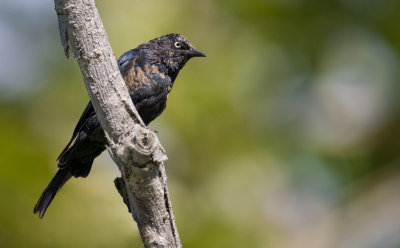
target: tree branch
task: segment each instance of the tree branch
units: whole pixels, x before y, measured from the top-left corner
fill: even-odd
[[[61,39],[65,54],[68,58],[70,49],[78,62],[85,84],[99,120],[107,138],[109,152],[121,171],[122,178],[116,178],[116,186],[136,221],[145,247],[181,247],[167,188],[165,168],[163,162],[168,158],[155,133],[146,127],[137,112],[131,100],[110,45],[96,6],[94,0],[55,0],[55,6],[58,17]]]

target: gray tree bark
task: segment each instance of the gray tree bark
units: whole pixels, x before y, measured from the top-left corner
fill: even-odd
[[[108,150],[121,172],[122,177],[115,180],[115,184],[123,199],[137,224],[145,247],[182,247],[177,230],[167,187],[164,162],[167,158],[166,154],[155,133],[146,127],[137,112],[131,100],[111,48],[94,0],[55,0],[55,7],[58,17],[61,39],[65,54],[68,58],[70,49],[78,62],[85,84],[99,120],[105,132],[108,143]]]

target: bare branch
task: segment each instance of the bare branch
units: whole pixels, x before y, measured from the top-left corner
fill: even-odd
[[[137,112],[131,100],[120,72],[97,9],[94,0],[55,0],[55,6],[58,17],[61,39],[65,54],[68,58],[70,48],[78,62],[87,89],[99,120],[104,130],[109,146],[109,152],[120,169],[122,178],[116,180],[118,189],[137,223],[145,247],[181,247],[167,188],[165,168],[163,162],[168,158],[155,133],[146,127]]]

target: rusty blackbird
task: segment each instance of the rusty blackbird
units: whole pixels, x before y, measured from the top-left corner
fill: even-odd
[[[163,112],[166,106],[166,102],[175,80],[179,72],[190,58],[195,57],[205,57],[205,54],[197,50],[186,38],[179,34],[168,34],[152,40],[124,53],[118,60],[118,66],[129,91],[130,96],[139,114],[146,125],[147,125]],[[34,208],[34,213],[39,213],[39,218],[43,217],[49,205],[62,186],[72,177],[87,177],[91,169],[94,160],[98,155],[105,150],[106,142],[103,130],[99,122],[91,102],[89,102],[76,126],[70,141],[57,159],[59,170],[44,191]]]

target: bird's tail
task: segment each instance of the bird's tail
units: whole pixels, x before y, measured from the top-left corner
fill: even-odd
[[[66,169],[59,169],[55,176],[54,177],[44,191],[36,204],[34,208],[34,213],[40,212],[39,213],[39,218],[43,218],[44,215],[48,207],[52,201],[56,194],[65,183],[67,181],[71,178],[72,175],[68,168],[64,168]]]

